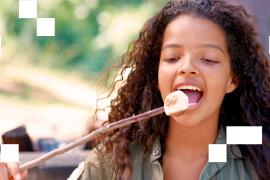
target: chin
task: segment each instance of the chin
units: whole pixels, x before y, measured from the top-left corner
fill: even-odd
[[[180,126],[187,127],[189,128],[197,126],[201,124],[202,122],[202,121],[196,118],[196,119],[191,118],[179,117],[171,117],[171,120],[178,124]]]

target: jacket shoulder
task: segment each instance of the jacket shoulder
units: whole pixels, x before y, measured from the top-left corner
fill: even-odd
[[[73,172],[69,178],[68,180],[109,180],[116,179],[114,168],[113,158],[113,154],[109,153],[105,154],[100,151],[101,147],[92,150],[89,154],[86,160],[80,164],[79,165]],[[133,179],[142,175],[142,169],[144,154],[141,147],[138,143],[132,142],[131,142],[129,146],[131,162],[133,169]]]
[[[87,158],[84,162],[80,163],[78,167],[74,170],[68,179],[69,180],[97,180],[112,179],[114,170],[113,169],[112,156],[109,154],[105,154],[107,155],[102,154],[100,150],[96,148],[91,151],[90,152]]]

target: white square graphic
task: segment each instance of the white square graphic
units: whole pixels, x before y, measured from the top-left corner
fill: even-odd
[[[37,18],[37,36],[55,36],[55,18]]]
[[[262,144],[262,126],[227,126],[226,129],[227,134],[226,141],[227,144],[239,144],[237,145],[244,144]]]
[[[11,162],[16,163],[14,162],[19,162],[19,145],[17,144],[1,144],[0,162],[4,162],[6,163]]]
[[[37,18],[37,0],[19,0],[19,18]]]
[[[209,144],[208,149],[208,162],[227,162],[227,145],[225,144]]]

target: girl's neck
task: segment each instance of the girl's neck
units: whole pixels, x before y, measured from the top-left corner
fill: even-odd
[[[204,158],[208,156],[208,144],[212,144],[215,143],[218,131],[218,120],[213,120],[205,121],[202,123],[192,127],[185,127],[178,124],[176,120],[170,118],[169,122],[169,126],[168,133],[166,139],[166,145],[165,156],[171,156],[185,160],[199,159]]]

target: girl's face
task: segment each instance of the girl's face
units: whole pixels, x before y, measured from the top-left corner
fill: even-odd
[[[192,16],[184,15],[185,16],[180,16],[168,24],[164,33],[160,58],[158,76],[158,85],[163,101],[168,94],[177,90],[182,90],[189,98],[189,108],[183,115],[169,118],[176,120],[178,124],[190,127],[209,120],[218,121],[219,111],[225,94],[231,92],[236,88],[236,84],[233,82],[229,56],[226,43],[225,35],[222,29],[212,21],[201,18],[197,18]]]

